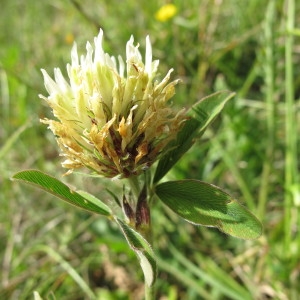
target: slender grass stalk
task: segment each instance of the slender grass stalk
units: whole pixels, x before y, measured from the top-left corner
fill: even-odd
[[[42,245],[38,245],[32,249],[32,251],[41,252],[39,251],[47,253],[50,257],[57,261],[62,268],[70,275],[76,283],[86,295],[89,299],[96,299],[97,297],[87,284],[74,268],[62,257],[56,251],[51,248],[47,246]]]
[[[286,28],[287,32],[285,42],[285,111],[286,115],[285,122],[285,145],[286,149],[285,156],[285,199],[284,204],[285,208],[284,223],[284,231],[285,235],[284,240],[284,250],[287,257],[290,257],[292,249],[291,245],[293,237],[292,236],[292,227],[295,220],[295,214],[293,214],[293,195],[292,191],[297,182],[297,140],[296,117],[294,109],[295,108],[294,101],[293,63],[293,50],[294,38],[291,33],[294,29],[295,17],[295,0],[286,0],[287,8]]]
[[[237,299],[235,300],[246,299],[252,299],[252,298],[248,291],[241,286],[229,277],[227,279],[225,272],[218,278],[218,269],[215,267],[208,271],[207,264],[204,272],[198,265],[193,263],[188,259],[179,251],[174,247],[170,245],[170,251],[177,261],[181,263],[184,268],[189,271],[189,272],[217,290],[222,294],[227,296],[231,299]],[[207,259],[210,260],[210,258]]]
[[[179,268],[172,265],[171,261],[167,261],[159,257],[157,257],[157,262],[160,269],[172,275],[173,276],[182,283],[186,285],[189,288],[196,292],[195,293],[201,297],[200,299],[214,300],[212,299],[214,299],[212,295],[208,292],[206,288],[200,284],[199,285],[199,280],[196,279],[190,274],[185,270]]]
[[[260,61],[256,60],[246,78],[242,86],[239,90],[237,95],[239,99],[244,98],[245,98],[258,75],[259,71],[259,62]],[[240,104],[240,99],[239,102]]]
[[[0,93],[2,105],[1,117],[8,122],[6,123],[9,124],[8,119],[9,121],[10,111],[9,103],[10,101],[10,95],[9,91],[8,80],[6,72],[4,70],[0,70]]]
[[[273,158],[274,148],[275,124],[275,108],[274,93],[275,72],[274,67],[275,63],[274,56],[274,30],[273,30],[275,14],[275,1],[269,1],[269,4],[267,8],[265,23],[264,28],[265,37],[264,42],[265,56],[264,73],[266,93],[266,120],[267,130],[266,149],[265,156],[261,178],[261,184],[259,192],[258,203],[258,217],[263,218],[265,214],[266,204],[269,192],[270,185],[269,178],[271,174]]]
[[[11,150],[20,137],[23,132],[28,128],[29,128],[31,120],[29,120],[15,131],[5,142],[4,144],[0,146],[0,159],[3,159],[6,154]]]
[[[240,189],[243,195],[245,201],[249,209],[253,211],[255,210],[255,203],[254,198],[251,193],[247,184],[237,166],[231,153],[222,147],[218,137],[215,138],[211,140],[211,142],[216,148],[222,150],[222,158],[230,170]]]

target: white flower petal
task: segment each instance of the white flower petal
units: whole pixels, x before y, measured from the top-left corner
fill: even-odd
[[[119,75],[122,77],[124,77],[125,65],[123,60],[121,56],[119,54],[118,58],[119,66]]]
[[[85,63],[81,65],[83,66],[81,67],[85,67],[85,69],[89,68],[90,69],[92,67],[93,63],[93,48],[92,46],[88,41],[86,45],[87,52],[85,60]]]
[[[146,46],[145,63],[145,70],[147,74],[148,72],[149,78],[152,73],[152,49],[150,39],[148,35],[146,38]]]
[[[116,69],[116,62],[114,57],[110,57],[109,54],[106,53],[105,56],[105,64],[109,67],[113,69]]]
[[[42,75],[43,73],[44,80],[44,84],[46,89],[49,94],[50,95],[54,93],[58,93],[59,91],[58,87],[56,83],[48,74],[44,69],[41,69]]]
[[[97,37],[96,36],[94,40],[95,48],[95,56],[94,61],[97,62],[101,62],[99,63],[103,64],[105,60],[104,59],[104,53],[102,45],[103,37],[103,32],[101,28]]]
[[[79,63],[77,48],[77,44],[75,42],[74,44],[71,51],[71,58],[72,66],[74,67],[78,67]]]
[[[59,87],[62,93],[64,93],[64,94],[70,91],[70,86],[68,82],[67,82],[62,74],[60,69],[59,68],[55,68],[54,71],[55,80]]]

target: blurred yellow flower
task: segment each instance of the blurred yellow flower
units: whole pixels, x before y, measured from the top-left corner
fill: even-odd
[[[74,35],[72,33],[68,33],[66,34],[64,40],[65,38],[65,43],[68,44],[73,44],[74,40]]]
[[[157,12],[156,11],[155,17],[158,21],[163,22],[164,22],[170,19],[175,16],[177,12],[177,7],[173,4],[171,3],[163,5]]]
[[[63,76],[59,68],[54,69],[54,81],[43,69],[44,83],[49,96],[39,96],[46,100],[57,120],[44,119],[40,121],[48,125],[55,135],[59,146],[65,159],[61,166],[69,169],[68,174],[74,169],[84,166],[98,174],[107,177],[128,177],[139,174],[150,166],[162,155],[167,151],[166,146],[172,139],[176,138],[179,129],[186,118],[183,110],[175,113],[167,104],[168,100],[175,94],[175,86],[179,80],[169,82],[172,68],[161,81],[155,80],[157,69],[159,64],[158,60],[152,61],[152,50],[149,37],[146,38],[145,64],[137,47],[132,36],[127,43],[126,50],[126,65],[121,56],[118,56],[118,64],[116,58],[104,52],[102,47],[103,33],[101,29],[94,41],[94,47],[88,42],[86,46],[87,54],[78,58],[76,43],[71,52],[71,64],[67,65],[68,82]]]

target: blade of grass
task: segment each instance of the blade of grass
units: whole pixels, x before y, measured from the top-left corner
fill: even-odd
[[[240,286],[224,272],[220,270],[215,270],[214,274],[210,271],[211,272],[204,271],[198,266],[194,264],[183,255],[174,247],[170,245],[169,249],[176,259],[178,261],[192,274],[193,274],[217,290],[222,294],[227,296],[231,299],[235,299],[238,300],[242,299],[247,300],[247,299],[251,300],[252,297],[247,290]],[[219,276],[216,276],[219,272],[223,272],[222,280]]]
[[[51,248],[47,246],[43,245],[39,245],[32,249],[32,250],[36,252],[40,252],[41,251],[46,253],[47,254],[61,265],[61,266],[73,279],[87,296],[90,299],[96,299],[96,296],[83,279],[71,265],[62,257],[55,251]]]
[[[1,97],[0,99],[2,99],[2,116],[3,120],[8,120],[9,118],[10,111],[9,108],[9,91],[8,80],[7,75],[5,71],[1,69],[0,72],[0,88],[1,86],[0,93]]]
[[[274,67],[275,63],[274,58],[274,30],[273,30],[275,18],[275,1],[269,1],[269,4],[267,8],[264,30],[265,37],[264,41],[265,57],[265,63],[262,65],[264,66],[266,94],[266,116],[267,136],[265,156],[261,178],[261,182],[258,199],[258,217],[263,218],[265,214],[265,210],[270,186],[269,179],[272,170],[273,160],[274,147],[275,125],[275,103],[274,99],[275,94],[274,89],[275,89],[274,84],[275,73]]]
[[[20,127],[8,138],[4,144],[0,149],[0,160],[3,158],[18,140],[20,136],[30,125],[30,120],[28,120],[25,124]]]
[[[295,109],[294,88],[294,84],[293,80],[294,76],[293,67],[293,52],[294,38],[292,34],[289,33],[293,31],[295,22],[295,0],[287,0],[287,10],[286,29],[287,31],[285,41],[285,111],[286,115],[285,122],[285,145],[286,149],[285,156],[285,196],[284,203],[285,207],[284,224],[284,250],[287,257],[290,257],[292,249],[291,245],[293,238],[293,226],[300,221],[294,218],[297,214],[293,206],[293,201],[294,199],[292,191],[296,186],[298,177],[297,170],[297,134]]]
[[[223,284],[228,288],[233,290],[240,294],[244,298],[245,297],[250,299],[255,297],[257,290],[255,290],[256,286],[252,282],[248,280],[243,277],[239,277],[236,281],[232,276],[228,276],[228,273],[219,266],[217,262],[210,258],[206,257],[199,252],[195,253],[195,262],[203,265],[203,269],[208,273],[219,281]],[[233,268],[234,272],[236,270]]]
[[[185,270],[174,266],[170,261],[167,261],[161,257],[157,256],[156,258],[159,269],[160,269],[170,274],[178,280],[189,288],[194,290],[198,295],[202,297],[202,299],[212,300],[214,299],[212,295],[208,292],[206,288],[200,285],[198,280],[197,280],[190,274]]]
[[[218,137],[213,138],[215,139],[211,139],[211,142],[215,148],[222,152],[222,158],[234,177],[243,195],[243,197],[246,203],[248,208],[253,212],[255,211],[255,200],[250,191],[250,190],[239,169],[235,162],[234,158],[231,153],[224,148],[221,144]]]

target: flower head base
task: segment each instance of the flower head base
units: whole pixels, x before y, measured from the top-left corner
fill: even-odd
[[[171,69],[160,83],[154,80],[159,62],[152,60],[152,51],[149,37],[146,38],[146,47],[145,64],[137,47],[133,43],[133,37],[127,42],[126,51],[126,65],[119,55],[118,64],[115,58],[104,52],[102,46],[103,33],[101,29],[99,34],[95,39],[95,49],[87,42],[87,56],[78,57],[76,43],[72,49],[71,56],[72,61],[67,67],[69,82],[67,82],[58,68],[54,70],[55,81],[43,70],[45,86],[49,94],[49,97],[39,96],[47,101],[57,120],[44,119],[40,121],[48,125],[55,135],[62,154],[66,159],[61,165],[71,170],[84,166],[105,177],[129,177],[140,173],[154,163],[160,155],[165,153],[167,144],[176,137],[178,131],[185,118],[182,110],[176,114],[166,103],[175,93],[174,87],[178,81],[169,82]]]

